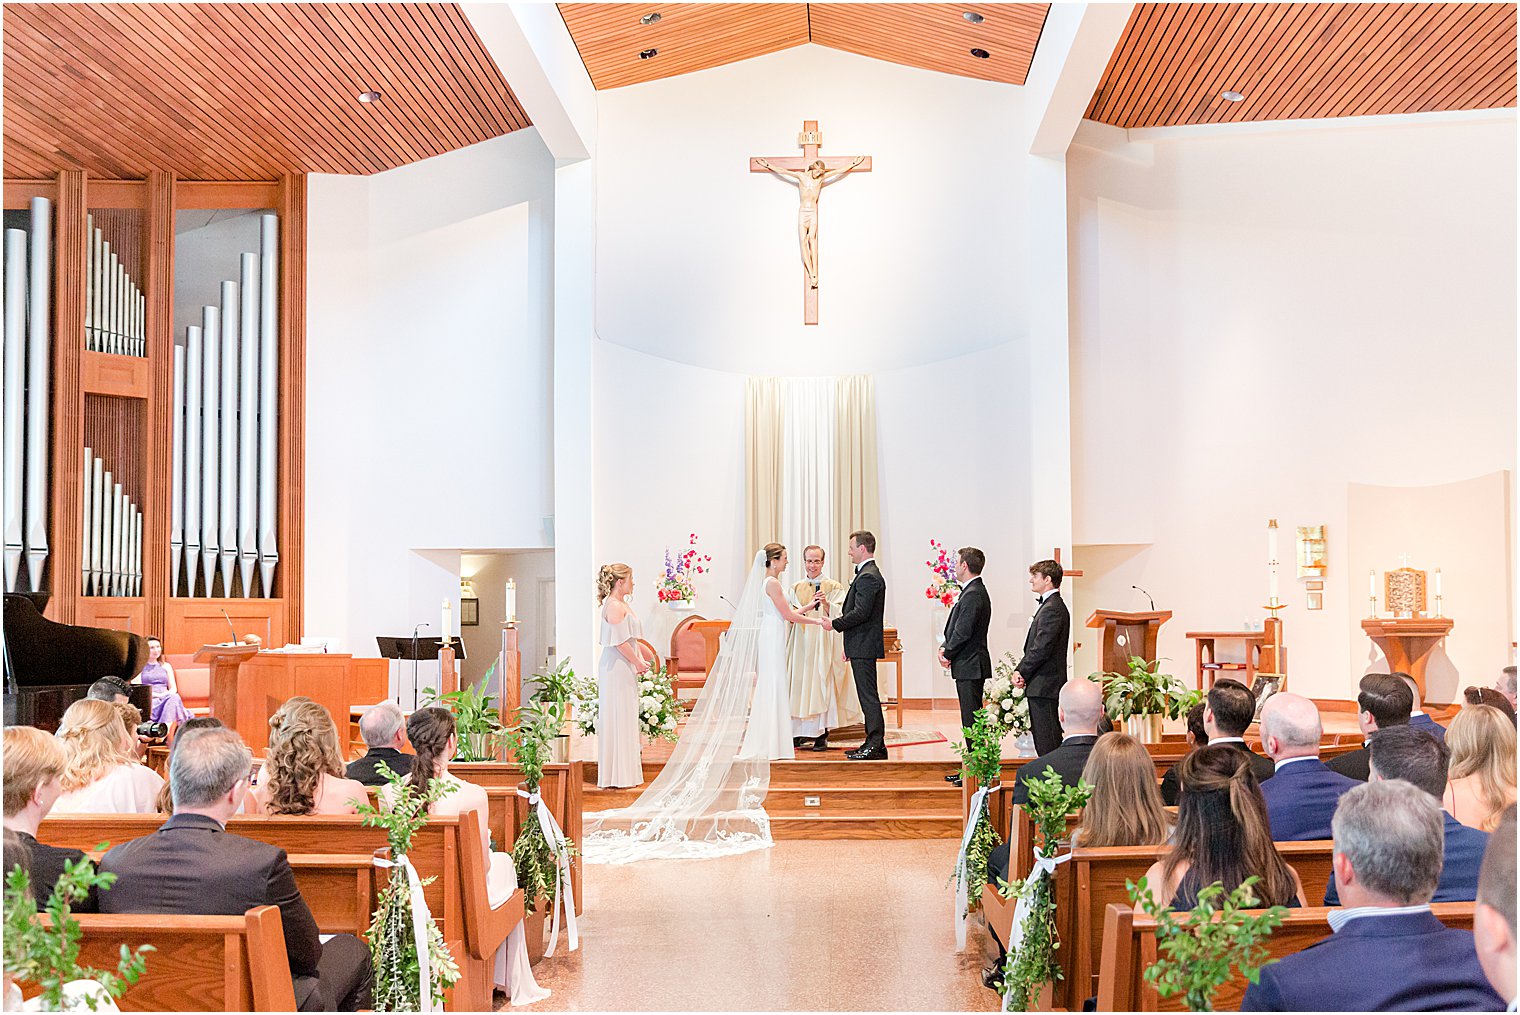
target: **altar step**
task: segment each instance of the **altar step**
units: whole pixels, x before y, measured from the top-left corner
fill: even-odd
[[[825,753],[822,760],[803,759],[773,762],[770,767],[770,785],[772,790],[785,787],[804,788],[819,786],[840,787],[936,788],[950,786],[944,780],[945,775],[958,769],[958,762],[895,761],[849,761],[838,751]],[[645,760],[642,765],[646,784],[657,776],[665,762]],[[596,789],[597,762],[587,761],[584,766],[587,791]]]

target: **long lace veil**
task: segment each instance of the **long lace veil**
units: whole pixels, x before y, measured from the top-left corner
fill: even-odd
[[[769,784],[769,760],[738,758],[757,680],[761,618],[765,604],[763,551],[756,556],[720,650],[672,755],[650,785],[627,807],[586,816],[581,844],[582,858],[586,863],[626,863],[644,859],[709,858],[771,847],[770,820],[762,805]]]

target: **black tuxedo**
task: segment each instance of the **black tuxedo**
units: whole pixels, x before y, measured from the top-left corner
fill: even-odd
[[[386,780],[378,773],[378,764],[383,761],[392,771],[402,775],[410,774],[416,755],[405,754],[393,748],[370,748],[364,756],[348,764],[346,768],[346,776],[364,785],[377,787],[387,785]]]
[[[885,750],[885,727],[877,686],[876,661],[884,657],[884,612],[886,585],[875,559],[870,559],[860,566],[848,590],[841,615],[831,621],[833,629],[842,632],[845,655],[849,659],[864,719],[866,737],[861,751]]]
[[[1098,735],[1075,735],[1061,742],[1055,749],[1021,766],[1015,776],[1011,799],[1014,804],[1027,807],[1030,780],[1043,778],[1047,770],[1055,769],[1066,786],[1074,786],[1080,778],[1092,749],[1098,739]],[[1009,866],[1009,846],[1006,842],[994,849],[989,859],[988,878],[990,884],[996,885],[999,879],[1006,880]],[[1012,828],[1003,830],[1009,842],[1012,837]]]
[[[1259,784],[1271,778],[1275,772],[1275,763],[1269,758],[1249,750],[1244,743],[1237,741],[1227,741],[1216,746],[1229,747],[1248,755],[1252,771]],[[1164,804],[1168,806],[1176,806],[1180,795],[1180,761],[1171,765],[1163,776],[1160,788]]]
[[[976,711],[982,706],[984,683],[992,676],[992,662],[987,642],[992,610],[985,584],[978,575],[967,583],[947,620],[942,651],[951,664],[951,676],[955,683],[959,700],[962,726],[968,728],[974,724]]]
[[[200,814],[175,814],[154,833],[112,848],[101,860],[100,870],[118,875],[114,886],[100,894],[100,910],[105,913],[205,915],[239,915],[261,905],[276,905],[280,909],[288,959],[300,1010],[360,1010],[372,1006],[372,968],[368,948],[354,935],[336,935],[323,945],[310,909],[298,889],[284,849],[226,832],[215,819]]]
[[[41,843],[28,833],[16,832],[17,838],[30,854],[29,866],[31,891],[39,911],[44,910],[58,880],[64,872],[64,864],[85,858],[84,852],[78,849],[57,847]],[[78,913],[92,913],[98,911],[98,899],[93,889],[85,899],[71,903],[72,911]],[[15,858],[5,857],[5,865],[8,870],[16,864]]]
[[[1066,655],[1070,637],[1070,613],[1057,588],[1045,594],[1031,621],[1018,671],[1024,679],[1036,749],[1042,755],[1054,750],[1061,742],[1057,698],[1067,678]]]
[[[1326,767],[1332,771],[1361,782],[1367,782],[1370,778],[1370,750],[1364,746],[1355,750],[1340,755],[1326,762]]]

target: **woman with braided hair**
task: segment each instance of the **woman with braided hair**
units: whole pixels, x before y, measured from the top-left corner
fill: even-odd
[[[259,784],[248,795],[248,812],[252,814],[301,815],[356,814],[358,804],[367,802],[367,790],[362,784],[347,778],[336,729],[332,717],[324,706],[303,695],[288,699],[269,719],[270,732],[264,767]]]
[[[601,621],[599,642],[603,650],[598,665],[598,712],[596,722],[598,753],[597,785],[602,788],[633,787],[643,782],[639,725],[639,678],[651,668],[652,661],[640,643],[642,629],[638,618],[626,601],[633,588],[633,571],[626,563],[605,564],[599,569],[596,586]]]
[[[1171,850],[1147,871],[1146,878],[1152,898],[1181,911],[1195,907],[1199,890],[1218,881],[1229,893],[1252,875],[1260,877],[1254,888],[1260,908],[1276,905],[1303,907],[1303,888],[1297,874],[1276,852],[1264,801],[1247,756],[1227,745],[1204,746],[1184,757],[1180,765],[1181,796]]]
[[[407,721],[407,736],[417,757],[406,782],[418,794],[426,794],[433,782],[443,782],[452,787],[429,807],[429,815],[447,816],[475,810],[488,863],[487,878],[487,900],[493,908],[500,905],[519,887],[511,855],[491,850],[487,793],[484,789],[449,772],[449,761],[457,754],[457,723],[452,712],[437,706],[418,709]],[[518,923],[498,950],[494,966],[494,986],[506,993],[514,1006],[532,1003],[549,997],[551,992],[535,983],[529,962],[523,925]],[[388,807],[394,795],[389,784],[378,791],[381,804]],[[440,872],[418,871],[423,878]]]

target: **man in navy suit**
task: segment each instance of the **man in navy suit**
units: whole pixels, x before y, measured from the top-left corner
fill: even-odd
[[[1412,708],[1409,722],[1411,726],[1424,731],[1445,743],[1446,728],[1435,722],[1423,709],[1422,695],[1417,684],[1409,674],[1396,672],[1392,675],[1402,680],[1411,693],[1412,699]]]
[[[1023,655],[1018,665],[1015,685],[1025,687],[1036,751],[1042,756],[1060,747],[1062,731],[1058,713],[1060,692],[1067,679],[1067,651],[1070,639],[1070,613],[1060,594],[1064,571],[1059,561],[1043,560],[1030,566],[1030,588],[1037,598],[1037,607],[1027,632]]]
[[[1399,678],[1390,674],[1375,673],[1364,675],[1359,682],[1358,705],[1358,725],[1365,738],[1376,731],[1398,725],[1407,725],[1413,706],[1413,695]],[[1364,746],[1354,751],[1343,754],[1327,763],[1327,768],[1358,781],[1367,781],[1370,775],[1368,747]]]
[[[1446,927],[1429,909],[1442,864],[1442,816],[1438,802],[1420,789],[1400,781],[1378,781],[1353,788],[1343,796],[1333,821],[1333,877],[1347,906],[1329,915],[1332,935],[1261,970],[1259,982],[1247,988],[1241,1011],[1498,1011],[1504,1003],[1485,979],[1470,931]]]
[[[1424,791],[1439,804],[1446,786],[1449,752],[1444,743],[1406,723],[1378,731],[1371,738],[1371,779],[1381,781],[1403,780]],[[1443,858],[1439,871],[1439,882],[1432,897],[1434,902],[1469,902],[1476,900],[1480,865],[1490,838],[1489,834],[1461,824],[1443,811]],[[1331,906],[1341,905],[1333,878],[1327,888],[1323,904]]]
[[[1261,728],[1264,749],[1275,765],[1274,777],[1260,786],[1266,804],[1273,840],[1278,841],[1320,840],[1331,838],[1331,819],[1341,796],[1359,783],[1329,769],[1319,758],[1322,724],[1318,710],[1312,701],[1296,694],[1280,693],[1270,697],[1262,709]]]
[[[1506,810],[1493,834],[1481,868],[1478,898],[1474,916],[1474,938],[1479,961],[1491,984],[1501,997],[1509,999],[1507,1011],[1516,1011],[1517,985],[1516,868],[1516,807],[1512,804]]]

